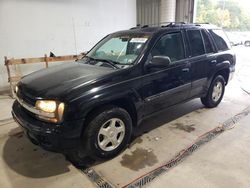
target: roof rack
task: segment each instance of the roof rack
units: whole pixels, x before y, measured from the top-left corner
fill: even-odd
[[[164,22],[168,24],[167,25],[163,25],[160,27],[168,27],[181,26],[188,24],[184,22]]]
[[[193,23],[195,24],[199,24],[197,25],[204,24],[211,24],[209,22],[206,22],[202,23]]]
[[[161,22],[159,23],[152,24],[142,25],[139,24],[135,27],[131,28],[131,30],[134,29],[140,29],[154,26],[159,27],[177,27],[192,26],[198,26],[207,25],[211,25],[211,24],[207,22],[208,23],[193,23],[177,22]]]
[[[159,23],[149,24],[143,25],[137,24],[137,26],[135,27],[130,28],[131,30],[134,29],[146,28],[152,26],[159,26],[163,27],[174,26],[187,24],[184,22],[161,22]],[[168,25],[163,25],[163,24],[167,24]]]
[[[131,29],[129,30],[136,29],[137,29],[141,27],[141,25],[139,24],[137,24],[136,27],[129,28]]]

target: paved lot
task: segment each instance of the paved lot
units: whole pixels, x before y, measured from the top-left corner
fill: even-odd
[[[188,188],[186,187],[199,188],[201,187],[206,188],[246,188],[250,187],[250,162],[249,164],[250,152],[249,148],[250,140],[250,115],[249,115],[238,123],[234,129],[227,131],[212,141],[201,148],[179,165],[165,174],[161,176],[149,185],[149,187],[156,188],[160,188],[164,185],[173,188]]]
[[[229,118],[240,112],[250,105],[250,96],[241,87],[248,92],[249,68],[249,59],[246,54],[249,53],[250,48],[238,47],[234,50],[241,55],[238,59],[236,76],[226,89],[226,94],[220,106],[214,109],[205,109],[198,99],[166,110],[148,119],[142,123],[142,129],[137,130],[137,134],[144,134],[132,142],[131,146],[115,159],[97,164],[91,167],[97,173],[116,187],[121,187],[170,160],[180,151],[189,145],[200,135],[218,126]],[[62,155],[48,152],[30,143],[22,133],[16,124],[9,119],[12,100],[0,97],[0,119],[6,119],[6,121],[0,123],[0,187],[12,188],[13,187],[79,187],[96,187],[86,176],[65,160]],[[162,187],[166,185],[170,187],[201,187],[250,187],[250,172],[248,162],[250,154],[247,149],[249,147],[250,139],[249,115],[237,124],[235,128],[222,134],[219,137],[208,143],[183,162],[173,169],[157,178],[148,187]]]
[[[85,187],[83,188],[93,187],[92,183],[74,167],[68,162],[64,159],[63,155],[51,153],[43,150],[36,146],[30,143],[23,135],[18,128],[13,128],[8,134],[7,136],[0,138],[0,152],[1,156],[0,161],[0,187],[3,188],[47,188],[57,187],[64,188],[70,188],[68,187],[76,188]]]
[[[236,75],[237,77],[240,82],[241,87],[250,94],[250,47],[238,46],[233,48],[236,54],[237,54],[237,58]]]

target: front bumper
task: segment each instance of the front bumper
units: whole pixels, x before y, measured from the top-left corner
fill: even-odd
[[[235,70],[235,66],[231,66],[233,67],[230,67],[229,73],[229,77],[228,82],[232,80],[234,76]]]
[[[39,145],[47,150],[58,152],[62,152],[74,149],[78,147],[81,141],[82,128],[84,121],[83,119],[79,120],[70,121],[66,121],[61,124],[56,124],[44,122],[33,117],[16,101],[15,101],[12,108],[12,115],[14,119],[23,129],[25,133],[32,143]]]

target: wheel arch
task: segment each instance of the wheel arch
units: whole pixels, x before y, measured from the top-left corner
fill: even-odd
[[[229,68],[224,68],[216,72],[213,78],[213,80],[216,76],[220,75],[223,76],[223,77],[225,81],[226,85],[228,84],[230,71]]]
[[[230,68],[230,61],[223,61],[223,62],[216,65],[215,70],[211,75],[210,73],[209,79],[208,86],[207,90],[209,88],[214,78],[218,75],[222,75],[225,80],[226,84],[227,84],[229,80]]]
[[[87,110],[86,110],[84,114],[85,120],[85,125],[93,118],[94,115],[99,113],[105,109],[109,107],[111,108],[113,106],[119,107],[125,109],[129,114],[132,120],[132,123],[133,127],[137,126],[138,115],[137,114],[136,106],[133,100],[129,97],[121,97],[111,100],[107,100],[109,101],[103,100],[103,101],[98,103],[98,104],[91,107]],[[85,128],[86,126],[84,126],[84,127]]]

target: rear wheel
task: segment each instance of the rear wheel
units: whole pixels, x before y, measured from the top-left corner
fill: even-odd
[[[224,95],[225,87],[225,80],[223,76],[219,75],[215,77],[211,84],[207,94],[205,97],[201,98],[201,101],[206,107],[211,108],[218,106],[222,99]]]

